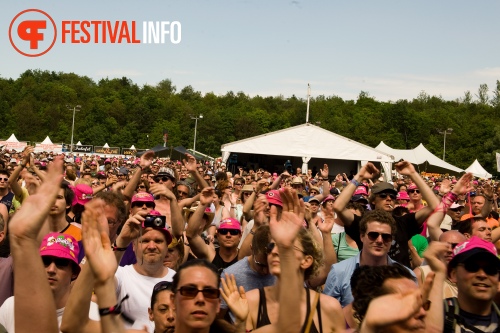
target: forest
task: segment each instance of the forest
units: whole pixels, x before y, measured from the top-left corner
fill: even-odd
[[[203,94],[190,85],[179,90],[170,79],[166,79],[153,86],[149,85],[139,86],[126,77],[119,79],[102,79],[97,82],[88,77],[74,74],[36,70],[27,70],[16,79],[0,78],[0,116],[3,122],[0,132],[0,139],[7,139],[13,132],[20,141],[41,142],[48,134],[54,143],[70,143],[73,112],[67,106],[81,105],[81,110],[75,113],[74,142],[80,141],[85,145],[102,145],[107,142],[110,146],[146,148],[162,143],[164,131],[168,131],[168,146],[183,146],[192,149],[195,123],[192,117],[203,115],[197,125],[196,150],[212,156],[219,156],[222,144],[305,123],[307,101],[305,97],[263,96],[251,97],[243,92],[228,91],[225,95]],[[443,130],[453,129],[452,133],[446,135],[446,161],[461,168],[466,168],[477,158],[486,170],[497,176],[495,154],[500,146],[500,81],[496,80],[496,86],[491,89],[482,83],[476,92],[466,91],[461,98],[448,101],[439,96],[430,96],[424,91],[411,100],[379,101],[362,90],[355,100],[344,100],[333,92],[330,96],[311,96],[309,122],[328,130],[373,147],[383,141],[392,148],[411,149],[422,143],[435,155],[443,158]]]

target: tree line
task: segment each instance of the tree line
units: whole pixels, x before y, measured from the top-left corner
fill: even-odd
[[[3,121],[0,137],[6,139],[14,132],[19,140],[41,142],[48,134],[53,142],[70,142],[73,111],[66,106],[81,105],[81,110],[76,113],[74,141],[92,145],[102,145],[106,142],[111,146],[146,148],[162,143],[164,130],[168,130],[168,145],[192,148],[195,122],[192,118],[203,113],[203,119],[198,120],[196,150],[217,157],[222,144],[305,123],[306,100],[295,96],[249,96],[242,92],[229,91],[225,95],[203,94],[188,85],[179,91],[168,78],[155,85],[139,86],[126,77],[119,79],[102,79],[96,82],[88,77],[74,74],[27,69],[17,80],[0,78],[0,116]],[[495,153],[500,145],[500,83],[497,79],[496,87],[490,93],[487,84],[481,84],[476,93],[466,92],[462,98],[450,101],[422,92],[412,100],[378,101],[362,90],[355,100],[345,100],[337,95],[312,97],[310,101],[310,122],[328,130],[373,147],[381,141],[396,149],[411,149],[422,143],[439,158],[443,156],[443,130],[453,128],[453,133],[446,135],[446,161],[464,169],[477,159],[487,170],[496,174]]]

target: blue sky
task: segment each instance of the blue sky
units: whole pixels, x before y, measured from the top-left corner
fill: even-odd
[[[97,79],[127,76],[136,83],[153,85],[164,79],[171,79],[178,91],[188,84],[198,91],[224,94],[228,91],[242,91],[248,95],[306,97],[307,83],[311,84],[311,95],[336,95],[346,99],[355,99],[361,90],[367,91],[379,101],[415,98],[423,90],[432,95],[439,95],[448,100],[459,98],[468,90],[475,94],[480,84],[486,83],[492,90],[500,76],[500,19],[500,2],[491,0],[479,2],[455,0],[431,1],[391,1],[379,0],[361,1],[315,0],[307,1],[255,0],[185,1],[126,1],[3,1],[0,13],[0,77],[16,78],[27,69],[71,72]],[[28,8],[43,9],[55,20],[59,30],[61,20],[92,20],[179,21],[183,27],[181,44],[145,45],[62,44],[59,38],[54,47],[44,56],[33,58],[24,57],[15,51],[8,39],[9,24],[16,14]]]

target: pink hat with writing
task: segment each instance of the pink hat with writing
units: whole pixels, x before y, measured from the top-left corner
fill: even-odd
[[[78,261],[79,250],[80,251],[78,242],[70,235],[65,234],[61,233],[53,232],[46,235],[43,239],[39,249],[40,256],[49,256],[71,260],[70,261],[75,264],[73,265],[76,273],[80,273],[80,267]]]
[[[219,229],[234,229],[242,231],[241,230],[241,226],[239,222],[236,219],[232,218],[227,218],[222,220],[218,228]]]
[[[282,207],[282,202],[280,194],[278,190],[268,190],[270,191],[266,192],[266,198],[270,205],[271,204],[277,205],[281,207]]]
[[[483,240],[476,236],[474,236],[469,239],[459,244],[454,248],[453,252],[453,256],[449,264],[449,268],[453,268],[459,264],[459,263],[463,263],[474,256],[483,255],[490,262],[494,263],[500,267],[500,260],[497,256],[497,252],[494,244],[490,242]]]
[[[368,195],[367,191],[365,186],[358,186],[355,192],[354,191],[354,195]]]
[[[92,199],[93,195],[93,189],[89,186],[85,184],[79,184],[71,187],[75,195],[72,204],[73,206],[77,204],[84,205]]]

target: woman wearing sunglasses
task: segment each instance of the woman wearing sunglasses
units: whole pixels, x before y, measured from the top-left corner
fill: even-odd
[[[176,311],[175,333],[192,332],[239,332],[244,331],[245,320],[249,312],[249,305],[245,300],[244,290],[235,288],[234,278],[229,285],[223,283],[222,295],[238,320],[236,327],[222,320],[216,319],[216,315],[219,311],[221,290],[219,290],[220,280],[217,269],[206,261],[197,259],[187,262],[180,267],[173,280],[174,296],[173,300]],[[295,191],[286,189],[283,193],[283,205],[285,210],[281,215],[279,221],[276,206],[271,209],[270,229],[273,239],[274,252],[280,252],[281,269],[283,274],[287,276],[280,285],[276,295],[276,303],[282,304],[280,308],[276,309],[272,324],[253,331],[256,332],[298,332],[301,316],[296,315],[297,305],[305,292],[289,292],[304,283],[297,272],[301,271],[295,248],[297,234],[302,228],[302,222],[304,218],[304,203],[299,201]]]
[[[309,231],[303,228],[299,228],[292,242],[293,255],[297,268],[294,274],[299,278],[298,282],[293,288],[287,290],[298,294],[299,300],[295,307],[299,312],[300,321],[299,325],[304,331],[308,318],[312,319],[308,332],[338,332],[345,328],[345,322],[341,307],[337,300],[327,295],[319,294],[315,291],[303,287],[306,280],[316,275],[323,260],[323,255],[320,248]],[[272,286],[249,291],[246,295],[249,307],[249,314],[246,326],[246,330],[253,330],[277,322],[280,308],[284,304],[279,302],[281,286],[290,276],[283,271],[281,250],[276,246],[278,234],[272,232],[272,239],[267,248],[267,259],[270,273],[277,276],[277,283]],[[281,195],[283,202],[283,209],[282,214],[286,214],[288,210],[285,203],[287,195],[291,190],[286,189]],[[273,205],[271,213],[272,220],[272,211],[278,210]]]

